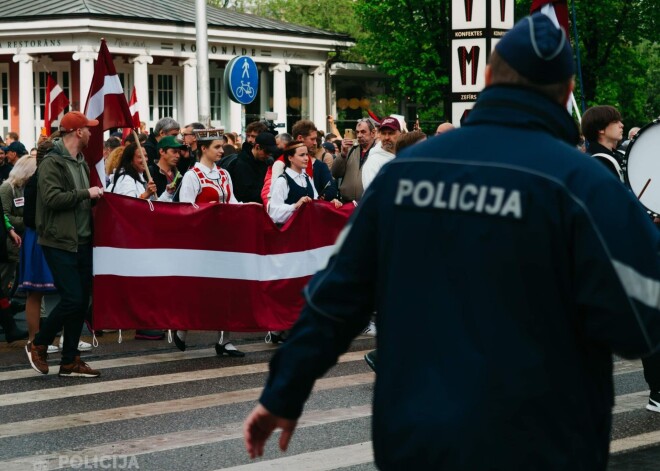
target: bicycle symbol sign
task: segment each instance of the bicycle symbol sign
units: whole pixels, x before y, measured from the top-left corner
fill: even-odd
[[[239,56],[232,59],[227,65],[225,72],[225,83],[227,87],[229,98],[233,101],[245,105],[253,102],[256,97],[259,84],[259,73],[256,64],[250,57],[244,56]]]

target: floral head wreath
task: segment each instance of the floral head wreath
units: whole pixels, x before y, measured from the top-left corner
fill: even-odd
[[[223,139],[224,129],[217,129],[211,128],[209,129],[193,129],[192,131],[197,141],[208,141],[219,140]]]

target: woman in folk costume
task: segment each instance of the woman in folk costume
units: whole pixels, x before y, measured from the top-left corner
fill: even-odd
[[[216,162],[222,158],[224,141],[221,130],[214,129],[193,130],[197,139],[199,161],[184,175],[181,185],[179,194],[180,202],[198,203],[225,203],[240,204],[235,198],[230,175],[226,170],[217,167]],[[218,339],[215,345],[215,349],[218,356],[227,355],[231,357],[242,357],[246,355],[237,349],[231,342],[229,332],[218,332]],[[176,345],[182,352],[187,347],[185,343],[187,331],[177,330],[173,337]]]

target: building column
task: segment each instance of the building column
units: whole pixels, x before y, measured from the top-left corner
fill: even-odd
[[[278,123],[283,123],[284,127],[277,129],[281,133],[287,133],[287,109],[286,86],[286,72],[292,70],[288,64],[281,63],[272,66],[268,69],[273,72],[273,111],[278,114]]]
[[[229,102],[229,132],[234,132],[238,134],[243,134],[243,105],[234,101],[230,99]]]
[[[13,62],[19,63],[19,132],[20,140],[28,150],[35,146],[36,139],[35,114],[34,87],[33,62],[37,62],[37,59],[27,54],[21,53],[13,56]]]
[[[260,104],[260,111],[262,114],[268,111],[272,111],[270,105],[269,101],[270,95],[270,90],[269,86],[270,82],[270,74],[268,69],[264,65],[260,72],[260,79],[259,84],[260,88],[259,92]]]
[[[148,65],[153,63],[153,57],[147,54],[141,54],[130,59],[129,58],[129,63],[133,63],[134,69],[134,84],[136,92],[138,110],[141,121],[147,122],[150,120],[149,107],[150,107],[149,98]]]
[[[85,47],[72,55],[73,60],[80,61],[79,101],[80,111],[84,112],[86,104],[87,96],[88,96],[93,78],[94,70],[94,62],[98,55],[91,47]]]
[[[317,128],[322,129],[329,132],[326,128],[327,107],[326,102],[326,73],[325,66],[320,66],[311,70],[313,77],[313,96],[312,121],[316,124]]]
[[[197,70],[197,61],[194,57],[180,62],[179,64],[183,69],[183,105],[182,122],[180,123],[182,127],[188,124],[195,122],[199,120],[198,103]]]

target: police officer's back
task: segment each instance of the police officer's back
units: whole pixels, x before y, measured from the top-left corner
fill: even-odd
[[[259,405],[245,423],[249,453],[259,454],[264,438],[258,433],[278,425],[290,433],[316,378],[325,372],[367,323],[371,312],[377,311],[379,359],[374,401],[373,433],[376,462],[381,469],[550,469],[606,469],[612,404],[612,351],[631,358],[649,353],[660,344],[660,312],[654,288],[660,280],[657,232],[636,200],[604,167],[574,150],[580,133],[563,105],[572,89],[573,57],[564,35],[542,14],[521,20],[497,45],[487,72],[487,86],[463,127],[413,147],[386,165],[370,186],[341,238],[339,251],[305,289],[307,305],[288,340],[271,362],[271,373]],[[400,331],[424,324],[425,329],[415,332],[415,349],[400,349]],[[623,239],[619,228],[632,224],[641,229]]]

